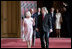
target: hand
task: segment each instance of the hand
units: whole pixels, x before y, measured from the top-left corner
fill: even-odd
[[[51,30],[50,28],[50,33],[53,32],[52,28]]]

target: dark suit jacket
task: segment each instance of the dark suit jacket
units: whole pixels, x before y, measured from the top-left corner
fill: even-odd
[[[37,12],[35,13],[30,17],[35,18],[35,26],[33,26],[33,29],[37,28],[38,20],[38,13]]]
[[[35,18],[35,14],[34,14],[30,17]],[[33,27],[33,30],[35,30],[35,24]]]
[[[52,20],[52,25],[56,24],[55,23],[56,17],[55,18],[55,13],[54,13],[52,18],[52,13],[50,13]]]
[[[52,28],[51,15],[50,14],[46,14],[44,18],[44,20],[42,20],[42,13],[38,18],[38,27],[40,32],[44,31],[45,32],[49,32],[50,28],[51,30]]]
[[[55,13],[54,13],[52,18],[52,13],[50,13],[51,17],[52,25],[53,32],[55,28],[55,24],[56,18]]]
[[[35,21],[36,19],[35,24],[36,29],[38,26],[37,27],[38,23],[38,18],[39,16],[37,11],[35,14]]]

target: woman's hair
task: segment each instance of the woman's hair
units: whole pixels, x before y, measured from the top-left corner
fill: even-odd
[[[31,15],[30,11],[27,11],[26,14],[26,18],[27,16],[31,17]]]
[[[56,8],[56,13],[57,11],[58,10],[59,13],[60,11],[60,9],[57,9]]]

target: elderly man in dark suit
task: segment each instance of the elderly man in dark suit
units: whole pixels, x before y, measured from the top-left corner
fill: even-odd
[[[56,36],[55,35],[55,23],[56,19],[54,9],[54,7],[52,7],[50,12],[52,21],[52,26],[53,32],[49,35],[52,37]]]
[[[38,27],[40,34],[41,46],[43,48],[45,48],[45,42],[44,41],[46,41],[46,48],[50,47],[49,46],[49,35],[48,35],[51,31],[52,33],[52,26],[51,19],[51,15],[46,13],[45,9],[46,11],[46,7],[43,7],[41,11],[42,13],[38,18]],[[44,39],[45,39],[46,40],[44,40]]]
[[[37,27],[38,22],[38,18],[41,13],[41,9],[39,7],[38,10],[35,14],[35,19],[36,21],[35,22],[36,26],[35,24],[36,28],[36,37],[39,38],[40,36],[40,34]]]

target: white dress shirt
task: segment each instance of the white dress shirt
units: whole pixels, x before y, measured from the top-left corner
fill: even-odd
[[[54,12],[50,12],[52,13],[52,18],[54,14]]]

